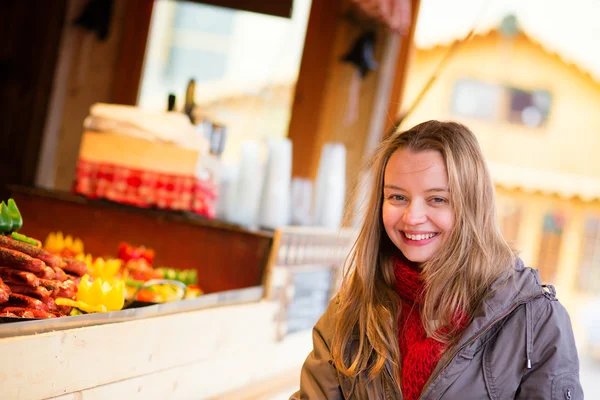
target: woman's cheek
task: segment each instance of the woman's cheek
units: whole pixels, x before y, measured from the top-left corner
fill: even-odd
[[[393,206],[387,202],[383,204],[382,213],[382,218],[384,225],[386,228],[395,226],[397,223],[399,212],[398,208]]]

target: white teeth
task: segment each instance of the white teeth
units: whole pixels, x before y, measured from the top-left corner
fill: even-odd
[[[436,235],[435,233],[423,234],[414,235],[406,233],[405,232],[405,236],[410,239],[418,241],[427,239],[431,238]]]

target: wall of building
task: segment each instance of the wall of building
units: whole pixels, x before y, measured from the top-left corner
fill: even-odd
[[[596,157],[600,150],[600,116],[597,112],[600,107],[600,84],[571,65],[565,64],[558,56],[549,54],[539,45],[532,42],[522,33],[513,40],[505,39],[494,31],[484,36],[476,37],[464,44],[447,65],[431,89],[419,105],[402,125],[406,128],[424,120],[435,119],[453,119],[463,122],[475,132],[489,161],[499,163],[541,170],[600,177],[600,157]],[[544,127],[534,128],[507,122],[492,122],[453,115],[451,111],[452,90],[456,81],[462,78],[471,78],[486,82],[503,84],[529,90],[538,89],[548,89],[553,97],[548,121]],[[416,51],[407,82],[404,109],[410,105],[446,52],[449,47],[437,47],[432,49]]]

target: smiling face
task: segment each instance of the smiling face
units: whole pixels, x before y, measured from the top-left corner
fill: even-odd
[[[383,223],[387,234],[390,239],[408,260],[419,263],[429,260],[442,246],[448,238],[455,222],[454,212],[450,202],[450,196],[448,184],[448,175],[443,157],[438,151],[413,152],[405,149],[399,149],[394,152],[390,158],[385,169],[382,214]]]

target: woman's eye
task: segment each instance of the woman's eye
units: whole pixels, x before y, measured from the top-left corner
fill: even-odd
[[[402,201],[406,200],[405,196],[399,195],[394,194],[389,196],[389,200],[396,201]]]
[[[439,197],[435,197],[431,199],[432,202],[436,204],[443,204],[447,203],[447,200],[445,198]]]

